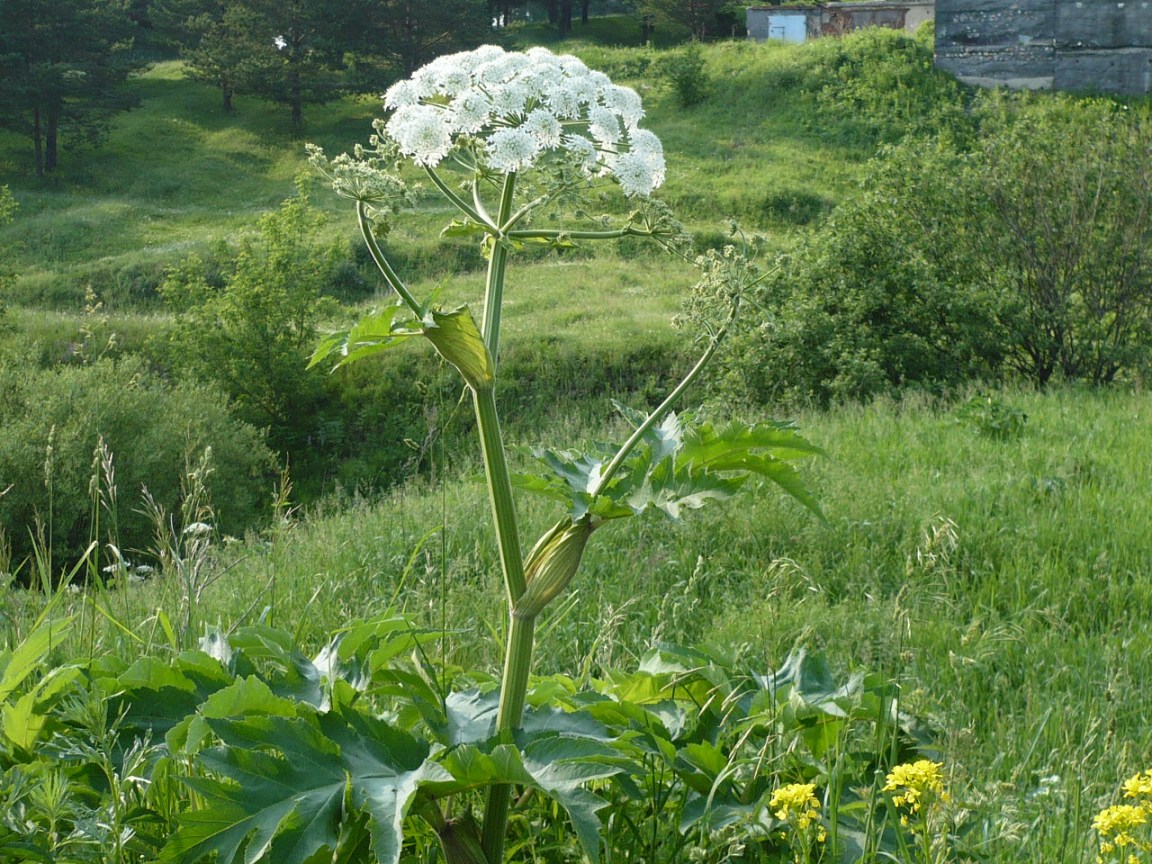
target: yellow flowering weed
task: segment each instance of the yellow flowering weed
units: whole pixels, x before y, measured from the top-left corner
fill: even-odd
[[[769,808],[777,819],[788,822],[794,817],[798,827],[803,830],[818,818],[820,802],[815,796],[815,784],[797,784],[785,785],[774,792],[769,803]]]
[[[886,784],[882,790],[886,792],[898,792],[891,800],[898,807],[906,807],[910,813],[914,814],[919,812],[925,799],[948,800],[943,784],[942,763],[936,763],[929,760],[919,760],[913,763],[907,763],[896,766],[886,777]]]
[[[1117,804],[1104,808],[1094,817],[1092,826],[1099,836],[1099,849],[1098,864],[1111,860],[1117,860],[1129,864],[1145,860],[1140,853],[1152,851],[1152,833],[1149,829],[1152,818],[1152,770],[1146,770],[1133,775],[1121,784],[1124,796],[1130,803]]]

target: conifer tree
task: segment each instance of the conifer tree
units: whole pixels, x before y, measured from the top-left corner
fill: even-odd
[[[137,27],[126,0],[4,0],[0,5],[0,126],[32,139],[36,175],[52,172],[58,166],[61,141],[69,146],[100,143],[106,135],[112,115],[135,105],[135,98],[122,87],[128,76],[143,65],[132,53],[132,40]]]

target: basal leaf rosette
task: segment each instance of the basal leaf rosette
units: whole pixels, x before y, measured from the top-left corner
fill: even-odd
[[[405,156],[422,167],[435,168],[452,154],[478,170],[498,174],[521,173],[550,163],[574,165],[587,176],[613,177],[627,195],[647,196],[664,182],[665,160],[659,137],[639,126],[644,113],[640,97],[633,89],[613,84],[606,74],[590,69],[574,55],[557,55],[539,46],[526,52],[508,52],[498,46],[483,46],[475,50],[443,56],[420,68],[409,78],[396,83],[386,92],[383,105],[393,113],[377,130]]]

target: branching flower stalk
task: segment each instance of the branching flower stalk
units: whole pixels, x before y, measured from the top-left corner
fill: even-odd
[[[888,774],[882,791],[890,794],[892,804],[900,814],[900,824],[912,834],[914,844],[909,848],[899,832],[897,837],[908,864],[943,864],[947,857],[947,831],[940,826],[943,805],[950,803],[950,797],[944,786],[943,764],[922,759],[915,762],[898,765]]]
[[[797,495],[783,480],[788,470],[773,455],[752,452],[779,445],[819,452],[785,429],[741,427],[730,441],[707,426],[693,442],[705,465],[676,457],[685,433],[670,408],[710,361],[739,307],[739,284],[714,293],[722,322],[713,326],[706,315],[697,322],[707,344],[699,361],[654,413],[633,418],[634,432],[614,454],[608,454],[572,489],[573,507],[523,557],[509,470],[496,401],[502,311],[509,254],[528,243],[565,247],[575,243],[643,236],[671,247],[682,235],[679,225],[649,195],[663,183],[665,167],[660,139],[638,125],[644,114],[639,96],[571,56],[557,56],[539,47],[520,55],[489,46],[437,59],[389,89],[383,100],[390,118],[376,121],[369,147],[331,160],[311,147],[313,164],[331,179],[338,193],[355,201],[360,229],[372,259],[399,299],[397,304],[328,339],[314,354],[313,364],[336,354],[338,366],[381,351],[412,337],[423,336],[460,372],[472,394],[509,614],[506,653],[496,725],[497,737],[507,744],[522,721],[532,659],[536,616],[564,591],[579,567],[588,538],[602,522],[658,506],[675,519],[678,510],[731,494],[750,473],[763,473]],[[443,232],[480,241],[488,258],[483,313],[478,325],[466,307],[447,311],[417,299],[388,260],[379,240],[405,191],[388,168],[399,158],[413,162],[460,215]],[[477,844],[471,822],[432,817],[449,864],[501,864],[512,787],[491,786]],[[616,183],[638,209],[614,227],[606,219],[571,231],[532,225],[534,214],[600,180]],[[725,266],[742,282],[752,269],[733,264],[728,250],[705,267],[706,279],[722,283]],[[451,182],[443,166],[465,173],[463,188]],[[650,449],[635,469],[642,443]],[[664,471],[656,481],[643,471]]]

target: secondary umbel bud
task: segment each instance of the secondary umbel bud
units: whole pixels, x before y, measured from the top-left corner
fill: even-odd
[[[540,539],[531,552],[525,570],[527,588],[512,610],[516,617],[526,619],[535,617],[565,589],[579,568],[587,541],[594,528],[587,518],[574,522],[569,519],[562,520]]]

